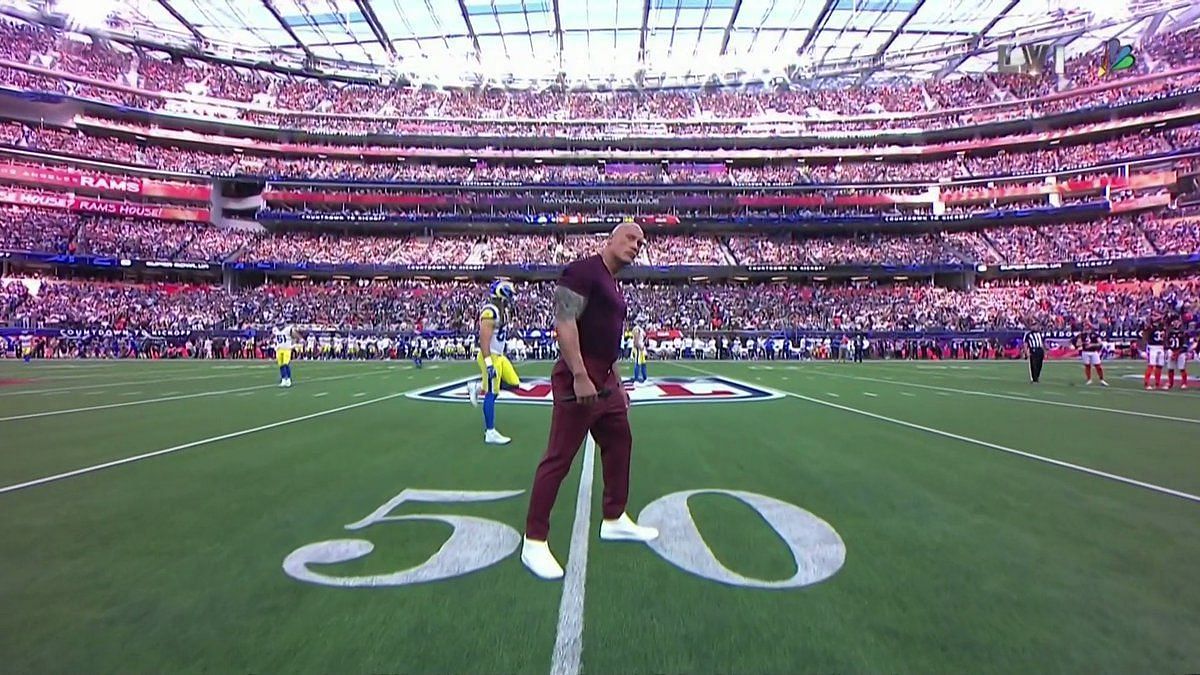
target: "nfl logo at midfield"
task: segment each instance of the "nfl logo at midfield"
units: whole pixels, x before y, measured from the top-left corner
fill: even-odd
[[[717,376],[695,377],[663,377],[653,378],[635,387],[627,382],[625,386],[633,405],[680,403],[714,403],[758,401],[780,398],[781,394]],[[518,390],[502,390],[498,398],[499,403],[552,405],[551,384],[549,378],[532,378],[524,381]],[[437,385],[408,394],[409,398],[431,401],[452,402],[469,402],[468,383],[478,378],[468,378],[450,383]]]

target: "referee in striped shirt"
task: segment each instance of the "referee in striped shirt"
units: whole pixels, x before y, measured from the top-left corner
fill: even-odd
[[[1038,383],[1042,369],[1045,355],[1044,344],[1044,338],[1041,332],[1032,326],[1024,335],[1024,344],[1028,353],[1031,382]]]

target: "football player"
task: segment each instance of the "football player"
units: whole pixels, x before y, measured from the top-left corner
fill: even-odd
[[[511,438],[505,436],[495,429],[495,404],[501,388],[514,388],[520,386],[520,379],[511,363],[505,355],[508,327],[511,317],[511,305],[515,297],[515,288],[510,281],[498,280],[490,284],[488,301],[482,306],[478,319],[479,336],[477,361],[482,374],[483,411],[485,430],[484,443],[503,445],[511,442]],[[481,383],[473,380],[468,386],[472,406],[479,406]]]
[[[1180,319],[1176,317],[1171,324],[1167,338],[1167,360],[1168,380],[1167,389],[1174,388],[1176,369],[1181,373],[1181,389],[1187,389],[1187,372],[1186,367],[1189,352],[1192,346],[1190,337],[1186,333]]]
[[[417,329],[412,337],[410,345],[411,356],[415,368],[420,370],[423,366],[423,360],[427,349],[426,340],[423,336],[420,329]]]
[[[1147,366],[1144,376],[1144,389],[1149,390],[1155,388],[1162,388],[1162,371],[1165,364],[1165,355],[1164,351],[1168,332],[1161,313],[1155,312],[1143,330],[1143,339],[1146,349]],[[1155,376],[1155,384],[1151,386],[1150,379],[1152,372]]]
[[[25,363],[29,363],[33,355],[33,335],[28,333],[24,333],[19,336],[19,355]]]
[[[1099,381],[1102,386],[1109,386],[1104,377],[1103,368],[1101,364],[1101,351],[1102,343],[1099,335],[1094,329],[1090,322],[1085,322],[1083,329],[1072,341],[1074,347],[1080,350],[1085,376],[1085,385],[1092,385],[1092,370],[1094,366]]]
[[[645,331],[641,326],[635,325],[632,329],[632,359],[634,363],[633,374],[633,383],[639,383],[646,382],[648,378],[647,373],[647,364],[646,335]]]
[[[277,363],[280,373],[280,387],[292,387],[290,364],[294,346],[300,342],[302,338],[298,330],[293,326],[281,319],[272,330],[272,343],[274,347]]]

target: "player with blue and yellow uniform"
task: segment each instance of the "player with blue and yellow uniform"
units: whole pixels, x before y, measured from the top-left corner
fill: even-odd
[[[647,360],[646,337],[645,330],[641,327],[635,325],[632,330],[632,359],[634,364],[633,373],[633,381],[636,383],[646,382],[648,378],[647,373]]]
[[[20,356],[25,363],[29,363],[33,355],[34,348],[33,343],[33,335],[26,333],[19,336],[19,344]]]
[[[477,358],[483,382],[471,382],[468,386],[472,404],[478,406],[481,387],[483,394],[483,409],[485,428],[485,443],[503,445],[512,441],[503,435],[495,429],[495,404],[501,388],[512,388],[520,385],[520,379],[513,366],[505,355],[505,347],[508,336],[508,326],[511,316],[510,305],[515,296],[515,288],[510,281],[497,280],[491,284],[489,301],[482,306],[479,317],[479,351]]]
[[[280,387],[291,387],[291,361],[293,348],[301,338],[299,332],[292,326],[282,322],[272,328],[272,342],[275,352],[277,364],[280,370]]]

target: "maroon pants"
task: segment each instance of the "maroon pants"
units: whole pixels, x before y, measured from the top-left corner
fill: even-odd
[[[560,360],[553,369],[551,378],[554,403],[547,450],[537,468],[531,492],[525,532],[527,538],[546,541],[549,532],[550,516],[559,488],[588,432],[592,434],[600,451],[604,478],[603,513],[605,519],[615,519],[625,512],[628,492],[632,438],[625,395],[621,383],[610,365],[586,363],[588,373],[597,390],[608,389],[611,394],[588,405],[561,400],[573,394],[573,378],[565,362]]]

